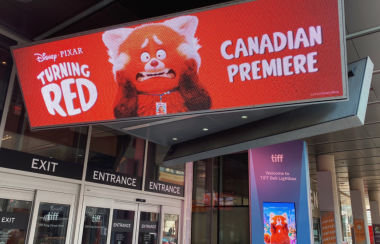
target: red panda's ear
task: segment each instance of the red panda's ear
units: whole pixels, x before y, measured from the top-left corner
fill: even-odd
[[[163,24],[173,29],[179,33],[187,38],[191,38],[194,37],[197,28],[198,22],[198,18],[194,16],[182,16],[180,17],[174,18],[163,22]]]
[[[120,29],[116,29],[104,32],[102,37],[103,41],[107,47],[110,51],[114,51],[118,50],[120,46],[127,38],[132,32],[135,29],[129,28],[118,28]]]

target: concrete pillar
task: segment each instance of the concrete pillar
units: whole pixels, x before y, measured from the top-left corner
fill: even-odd
[[[317,178],[319,206],[320,212],[328,211],[329,212],[334,211],[335,226],[336,238],[336,243],[343,243],[342,230],[341,216],[340,207],[340,203],[338,190],[336,177],[334,156],[330,155],[320,155],[316,157]]]
[[[380,192],[378,191],[368,191],[371,214],[372,224],[380,224]]]
[[[364,227],[366,239],[366,244],[370,244],[369,231],[368,226],[366,209],[365,200],[364,186],[363,179],[361,178],[350,178],[349,182],[350,186],[350,194],[352,211],[354,223],[355,226],[355,220],[364,220]],[[355,236],[357,239],[357,235],[355,232]],[[359,244],[362,244],[360,243],[356,242]]]

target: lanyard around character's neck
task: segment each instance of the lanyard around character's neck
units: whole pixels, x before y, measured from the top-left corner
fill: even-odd
[[[160,102],[162,102],[162,98],[164,95],[168,95],[173,92],[177,91],[180,89],[177,87],[169,91],[165,92],[161,94],[152,94],[144,92],[140,92],[139,90],[138,94],[144,95],[159,96],[160,100]]]

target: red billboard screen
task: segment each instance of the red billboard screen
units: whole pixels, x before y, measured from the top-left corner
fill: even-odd
[[[143,117],[168,116],[172,115],[247,108],[341,99],[346,98],[345,54],[339,2],[328,0],[259,0],[197,12],[136,25],[113,28],[58,40],[50,40],[12,48],[19,79],[32,128],[41,128],[112,121]]]

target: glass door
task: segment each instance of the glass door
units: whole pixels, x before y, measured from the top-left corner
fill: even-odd
[[[72,223],[75,199],[75,195],[69,194],[43,191],[37,190],[35,198],[35,203],[33,208],[33,212],[29,238],[28,240],[28,244],[67,244],[71,243],[71,233],[73,225]]]
[[[161,227],[162,239],[162,244],[179,244],[180,242],[181,234],[182,234],[180,230],[181,216],[181,208],[165,206],[163,206],[162,209],[162,214],[163,214]]]
[[[85,196],[84,198],[82,214],[81,225],[81,230],[80,234],[79,243],[86,244],[109,244],[109,239],[110,233],[109,222],[112,218],[111,213],[112,215],[111,209],[112,211],[114,201],[111,199],[107,199],[92,197]]]
[[[33,205],[34,191],[23,191],[19,190],[11,189],[0,188],[0,244],[25,244],[26,242],[30,216]]]
[[[134,203],[117,202],[112,199],[108,199],[85,196],[84,201],[82,221],[81,225],[82,227],[80,235],[79,243],[84,244],[135,244],[136,232],[138,220],[138,211],[139,205]]]
[[[139,214],[138,219],[139,219],[137,239],[136,243],[139,244],[159,244],[160,242],[159,230],[160,220],[160,206],[153,206],[139,204]]]
[[[133,244],[135,239],[136,231],[137,216],[138,208],[138,204],[129,203],[115,202],[114,204],[112,221],[111,232],[111,244]]]

